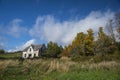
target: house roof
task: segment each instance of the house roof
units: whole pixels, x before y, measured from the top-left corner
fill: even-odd
[[[40,49],[45,45],[38,44],[40,45],[35,45],[31,44],[30,46],[26,47],[23,51],[27,51],[28,50],[31,45],[33,49],[35,51]]]

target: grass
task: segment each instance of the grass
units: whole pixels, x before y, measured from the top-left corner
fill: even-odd
[[[13,59],[19,59],[21,57],[21,53],[6,53],[4,54],[0,54],[0,60]]]
[[[45,76],[48,76],[43,78],[45,79],[42,80],[119,80],[120,79],[119,76],[120,74],[118,73],[117,73],[110,71],[101,71],[103,70],[97,71],[90,71],[92,70],[86,71],[82,70],[79,72],[76,71],[72,72],[62,73],[58,73],[54,72],[56,73],[52,72],[51,74]]]
[[[70,60],[51,59],[39,59],[29,60],[30,59],[22,61],[16,60],[0,60],[0,65],[3,65],[2,67],[0,66],[0,80],[120,80],[120,71],[119,66],[120,68],[120,63],[118,62],[111,61],[109,62],[102,62],[98,63],[80,62],[74,62]]]
[[[21,53],[18,54],[4,54],[0,55],[0,80],[120,80],[120,61],[118,60],[119,61],[109,60],[111,61],[104,60],[99,62],[99,60],[97,63],[91,60],[91,59],[87,61],[88,60],[82,61],[75,61],[77,62],[70,60],[72,59],[67,58],[57,59],[32,59],[20,60]]]

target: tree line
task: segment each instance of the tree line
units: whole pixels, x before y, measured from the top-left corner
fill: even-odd
[[[112,20],[109,21],[105,28],[106,28],[107,32],[107,34],[104,30],[103,27],[99,27],[99,28],[98,32],[96,36],[94,36],[94,31],[92,29],[88,29],[87,32],[88,33],[81,32],[77,33],[76,37],[73,39],[72,43],[67,46],[64,47],[60,46],[56,43],[50,41],[47,45],[47,48],[45,52],[45,55],[51,57],[58,57],[65,56],[69,57],[76,56],[94,56],[96,55],[103,56],[107,54],[114,54],[116,51],[118,55],[119,53],[120,55],[120,41],[116,41],[116,37],[120,39],[120,13],[117,13],[115,16],[114,21]],[[116,30],[118,35],[116,36],[114,32]]]
[[[87,32],[88,33],[81,32],[77,33],[76,37],[74,39],[70,45],[66,46],[63,49],[63,47],[58,45],[58,44],[51,41],[47,44],[46,49],[44,53],[45,56],[48,57],[53,57],[55,58],[64,56],[68,57],[83,56],[94,56],[96,55],[103,56],[107,54],[113,54],[117,51],[119,55],[120,53],[120,42],[119,42],[113,39],[116,39],[108,35],[103,31],[103,27],[99,27],[98,35],[96,36],[94,36],[94,31],[92,29],[88,29]],[[120,35],[120,32],[118,32],[119,33]]]

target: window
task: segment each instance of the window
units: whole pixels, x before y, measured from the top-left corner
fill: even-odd
[[[31,47],[29,51],[31,52]]]
[[[24,57],[26,57],[26,54],[24,54]]]

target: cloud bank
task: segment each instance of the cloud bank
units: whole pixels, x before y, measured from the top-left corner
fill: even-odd
[[[108,11],[104,12],[96,11],[92,11],[89,15],[82,19],[76,20],[70,20],[61,22],[57,19],[56,19],[52,16],[51,15],[43,16],[39,16],[36,20],[35,24],[33,26],[29,31],[29,32],[31,36],[40,38],[42,40],[49,41],[53,41],[58,43],[62,43],[60,44],[65,45],[70,44],[78,32],[83,32],[87,33],[86,32],[89,28],[93,29],[95,33],[97,32],[99,27],[105,27],[107,22],[108,22],[108,20],[113,18],[114,16],[114,12]]]

